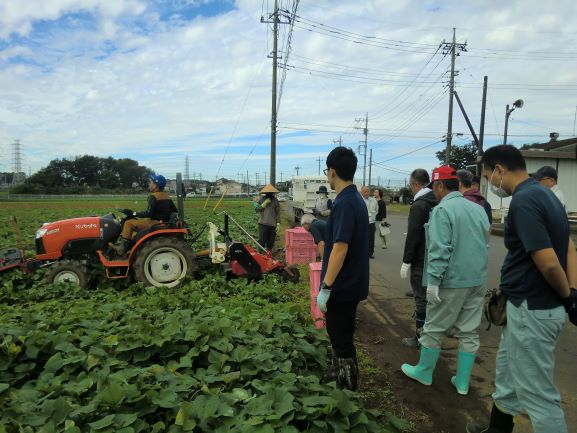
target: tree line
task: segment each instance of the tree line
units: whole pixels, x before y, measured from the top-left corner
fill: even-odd
[[[10,192],[16,194],[53,194],[126,193],[140,191],[146,188],[151,170],[144,166],[140,166],[137,161],[128,158],[116,159],[111,157],[103,158],[87,155],[67,159],[56,159],[51,161],[48,166],[29,177],[22,183],[11,188]]]

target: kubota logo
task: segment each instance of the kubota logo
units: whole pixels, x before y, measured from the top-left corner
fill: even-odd
[[[96,224],[92,223],[90,224],[76,224],[75,227],[77,229],[83,230],[84,229],[90,229],[99,227]]]

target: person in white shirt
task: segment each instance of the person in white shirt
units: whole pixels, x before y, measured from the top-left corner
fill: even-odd
[[[535,172],[530,175],[535,179],[542,185],[550,189],[560,201],[565,209],[567,210],[565,197],[563,193],[560,189],[557,183],[558,177],[557,171],[554,167],[550,166],[544,166],[540,168]]]
[[[332,201],[329,197],[327,186],[321,185],[316,193],[318,196],[315,202],[315,208],[313,212],[315,217],[320,220],[326,221],[330,215],[330,212],[332,208]]]
[[[375,229],[375,218],[378,212],[378,203],[376,199],[370,195],[370,188],[367,186],[363,186],[361,189],[361,194],[367,206],[369,222],[369,257],[374,258]]]

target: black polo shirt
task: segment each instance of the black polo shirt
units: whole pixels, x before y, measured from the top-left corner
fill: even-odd
[[[334,283],[331,296],[333,300],[352,302],[364,300],[368,297],[369,277],[369,231],[367,206],[354,184],[343,189],[337,196],[333,203],[333,207],[327,223],[327,228],[325,234],[325,246],[321,276],[321,282],[325,275],[331,251],[335,242],[342,242],[348,244],[348,250],[342,267]]]
[[[531,257],[531,252],[549,248],[553,248],[563,269],[567,270],[567,254],[569,238],[569,229],[567,216],[562,204],[549,189],[541,185],[531,177],[517,186],[513,194],[505,227],[504,241],[508,252],[501,270],[501,288],[508,298],[514,305],[518,306],[527,299],[529,309],[550,309],[561,305],[557,292],[549,285],[538,269]]]
[[[313,237],[315,245],[316,244],[320,242],[325,240],[325,234],[326,230],[327,222],[323,220],[316,219],[311,223],[310,228],[310,232]]]

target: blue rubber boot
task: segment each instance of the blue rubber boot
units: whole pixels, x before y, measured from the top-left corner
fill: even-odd
[[[433,349],[421,346],[419,363],[415,366],[407,364],[402,365],[401,369],[406,376],[419,382],[424,385],[429,386],[432,384],[432,375],[441,351],[441,349]]]
[[[457,361],[457,371],[456,376],[451,377],[451,382],[456,389],[459,394],[463,395],[467,395],[469,390],[469,383],[472,369],[474,365],[476,354],[472,353],[460,352],[459,350]]]

